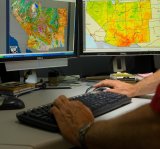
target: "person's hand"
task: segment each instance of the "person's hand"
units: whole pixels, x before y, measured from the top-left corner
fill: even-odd
[[[110,88],[106,90],[108,91],[113,92],[115,93],[118,93],[126,95],[129,97],[133,97],[134,93],[134,90],[135,88],[133,84],[131,84],[117,80],[111,80],[108,79],[101,81],[93,86],[96,88],[101,87],[108,87]]]
[[[87,124],[92,123],[93,123],[94,119],[94,117],[92,113],[89,108],[85,106],[85,105],[78,101],[72,101],[68,100],[65,96],[62,95],[57,98],[53,104],[53,106],[51,109],[51,113],[53,113],[57,122],[61,132],[64,138],[68,140],[71,143],[75,145],[80,146],[79,139],[79,132],[80,128]]]

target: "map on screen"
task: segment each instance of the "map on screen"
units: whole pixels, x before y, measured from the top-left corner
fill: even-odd
[[[66,34],[68,19],[68,13],[67,8],[61,8],[57,7],[54,5],[54,1],[44,0],[10,0],[10,31],[9,38],[10,53],[29,53],[46,52],[55,51],[56,48],[63,48],[65,47],[67,35]],[[16,33],[19,32],[20,36]]]
[[[130,49],[135,48],[160,48],[160,0],[86,0],[85,5],[85,24],[86,32],[85,36],[86,40],[86,48],[113,48],[126,47]]]

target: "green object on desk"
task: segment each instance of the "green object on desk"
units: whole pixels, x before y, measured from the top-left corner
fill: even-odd
[[[111,74],[110,75],[110,79],[119,80],[129,82],[136,82],[137,80],[135,75],[129,73],[123,72],[119,72]]]

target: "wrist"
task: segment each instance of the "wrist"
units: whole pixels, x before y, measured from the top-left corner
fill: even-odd
[[[140,87],[138,83],[135,84],[134,83],[130,89],[130,97],[133,97],[141,95],[141,91]]]
[[[129,92],[127,96],[129,97],[133,97],[137,96],[137,92],[136,87],[132,86],[134,87],[130,88]]]
[[[87,124],[86,124],[82,127],[80,128],[79,133],[79,142],[82,149],[87,149],[86,140],[86,135],[88,131],[91,127],[93,123],[89,123]]]

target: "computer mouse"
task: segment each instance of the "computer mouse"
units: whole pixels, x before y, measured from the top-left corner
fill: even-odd
[[[14,96],[3,96],[5,97],[1,97],[1,101],[0,110],[8,110],[21,109],[25,107],[25,105],[23,101],[18,98]]]
[[[109,90],[109,87],[99,87],[94,90],[96,91],[107,91],[108,88]]]

